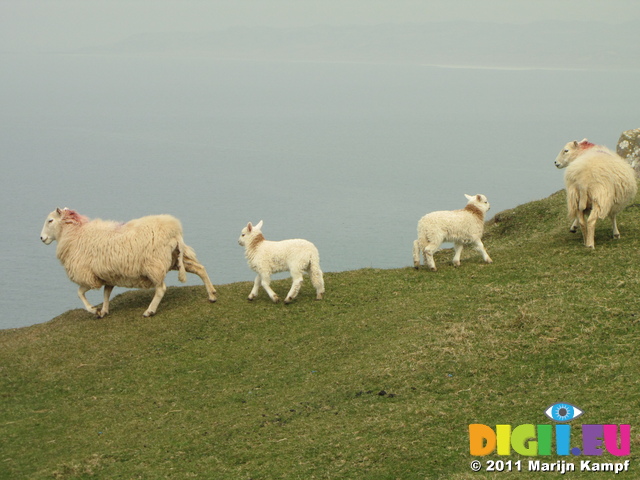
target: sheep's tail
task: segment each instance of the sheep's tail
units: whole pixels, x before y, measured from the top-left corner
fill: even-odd
[[[181,235],[178,239],[178,243],[177,247],[178,253],[177,261],[178,271],[178,278],[180,282],[185,283],[187,279],[186,275],[186,271],[184,263],[184,258],[186,249],[188,248],[184,242],[184,241]]]

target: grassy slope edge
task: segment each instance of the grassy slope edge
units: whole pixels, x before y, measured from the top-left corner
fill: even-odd
[[[272,305],[263,291],[255,302],[246,302],[250,282],[219,286],[220,302],[208,305],[203,287],[170,288],[155,318],[141,318],[152,293],[132,290],[114,298],[109,316],[99,321],[78,308],[43,324],[0,333],[0,479],[183,478],[231,479],[312,478],[427,479],[503,478],[507,474],[471,473],[467,430],[469,423],[500,424],[551,423],[542,412],[554,402],[568,401],[586,412],[572,424],[575,443],[582,423],[632,424],[631,472],[620,477],[635,478],[640,474],[640,425],[639,310],[637,295],[639,285],[640,209],[634,204],[619,216],[621,240],[610,239],[610,221],[598,223],[595,251],[582,248],[580,234],[569,234],[563,192],[498,214],[487,228],[485,244],[495,263],[485,266],[477,253],[466,249],[459,269],[450,265],[451,250],[437,253],[438,273],[406,267],[392,270],[369,269],[325,274],[327,298],[318,303],[307,279],[296,303]],[[285,292],[290,280],[275,281],[274,290]],[[546,461],[586,459],[554,456],[535,458]],[[539,474],[522,471],[517,478],[538,478]],[[590,460],[619,461],[608,454]],[[514,454],[502,460],[529,459]],[[576,472],[572,476],[590,478],[592,474]]]

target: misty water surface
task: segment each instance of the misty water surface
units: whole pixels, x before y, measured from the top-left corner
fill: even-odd
[[[214,284],[253,280],[236,237],[247,222],[265,220],[264,233],[270,239],[304,237],[317,244],[325,272],[370,267],[392,268],[411,265],[411,247],[418,219],[428,211],[460,208],[465,204],[464,193],[487,195],[493,207],[489,214],[546,196],[562,188],[562,173],[553,167],[553,160],[564,142],[585,137],[613,148],[621,131],[637,127],[638,111],[629,105],[629,92],[640,84],[640,73],[537,70],[494,70],[377,64],[216,61],[203,56],[4,55],[0,96],[2,160],[1,184],[3,229],[0,244],[0,329],[44,322],[69,309],[82,307],[75,290],[55,256],[55,245],[44,246],[38,238],[46,215],[56,207],[71,207],[88,216],[122,221],[152,213],[170,213],[182,219],[187,243],[194,247]],[[89,300],[100,304],[101,294],[90,291]],[[178,285],[176,272],[169,273],[168,284]],[[199,285],[199,278],[190,275],[189,285]]]

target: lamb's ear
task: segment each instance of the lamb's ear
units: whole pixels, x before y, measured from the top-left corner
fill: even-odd
[[[62,213],[62,211],[59,207],[57,208],[56,209],[56,213],[59,215],[63,214]]]
[[[246,227],[248,232],[250,233],[252,231],[253,227],[251,222],[248,222],[247,227]]]
[[[465,194],[466,199],[469,201],[473,200],[474,197],[467,194]]]
[[[579,142],[579,143],[583,144],[584,143],[588,143],[588,139],[586,138],[582,138],[584,139]]]
[[[573,143],[575,148],[577,148],[579,145],[577,141],[574,141]]]
[[[259,230],[262,228],[263,224],[263,220],[260,220],[258,224],[254,227]]]
[[[476,200],[479,202],[483,201],[482,200],[482,198],[480,194],[477,194],[476,196]]]

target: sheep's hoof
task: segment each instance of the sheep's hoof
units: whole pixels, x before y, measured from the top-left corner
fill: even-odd
[[[156,312],[147,310],[147,311],[144,312],[143,317],[147,318],[152,316],[156,314],[154,313]]]
[[[292,303],[293,299],[288,297],[286,299],[285,297],[284,304],[288,304]]]
[[[215,303],[217,300],[217,298],[215,297],[211,298],[209,298],[209,302],[211,303]]]
[[[109,312],[102,312],[102,311],[98,313],[97,312],[96,317],[99,319],[101,319],[105,317],[108,313]]]
[[[487,264],[491,264],[493,263],[492,259],[487,259],[486,262]]]
[[[324,294],[325,293],[319,293],[321,294],[317,294],[316,298],[317,302],[319,300],[323,300]]]
[[[577,229],[571,228],[569,229],[570,233],[576,233],[577,231]]]
[[[436,267],[430,267],[430,270],[434,272],[438,270],[437,269]]]
[[[274,296],[272,299],[274,303],[279,303],[280,299],[278,296]]]
[[[615,239],[620,239],[620,234],[614,234],[613,237]]]

